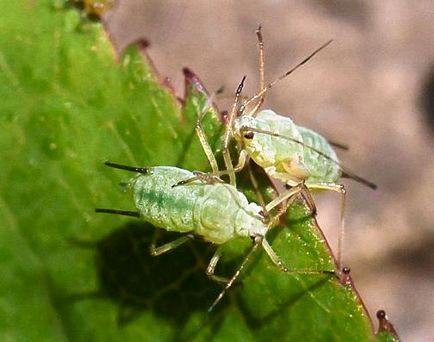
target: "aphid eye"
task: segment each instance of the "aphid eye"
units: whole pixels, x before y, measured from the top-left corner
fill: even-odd
[[[249,139],[253,139],[254,137],[254,133],[252,131],[248,131],[244,134],[244,138]]]

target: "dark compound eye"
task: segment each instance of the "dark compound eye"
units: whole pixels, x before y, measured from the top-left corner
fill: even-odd
[[[244,135],[244,138],[249,139],[253,139],[254,135],[255,134],[251,131],[247,131]]]

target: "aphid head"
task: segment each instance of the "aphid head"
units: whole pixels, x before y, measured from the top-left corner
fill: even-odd
[[[250,116],[242,115],[235,118],[233,124],[233,135],[236,141],[242,142],[244,146],[251,144],[254,138],[255,134],[252,130],[249,130],[250,127],[256,128],[255,118]]]

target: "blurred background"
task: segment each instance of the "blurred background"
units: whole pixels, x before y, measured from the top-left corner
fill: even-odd
[[[267,95],[264,107],[289,116],[298,124],[315,130],[332,140],[348,144],[351,150],[339,154],[343,165],[378,184],[379,190],[373,191],[351,181],[345,181],[349,193],[346,215],[347,227],[345,241],[344,263],[350,266],[355,284],[373,318],[378,309],[385,310],[403,340],[416,341],[434,340],[434,220],[433,216],[434,186],[434,4],[431,0],[407,1],[402,0],[308,1],[168,1],[122,0],[107,17],[109,28],[119,49],[137,38],[147,38],[151,44],[149,53],[162,76],[169,76],[179,96],[183,94],[182,67],[187,66],[197,73],[211,93],[224,85],[226,95],[232,95],[242,76],[247,75],[246,94],[252,94],[258,89],[258,58],[255,30],[262,23],[265,43],[266,79],[270,81],[309,54],[329,39],[334,39],[333,43],[302,68],[271,90]],[[337,236],[339,211],[338,195],[323,193],[316,195],[320,225],[334,247]],[[222,100],[217,102],[221,110],[229,108],[229,101]]]

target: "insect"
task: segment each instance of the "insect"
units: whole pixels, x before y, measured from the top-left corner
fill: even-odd
[[[259,92],[255,95],[241,103],[241,92],[244,86],[245,76],[238,87],[233,105],[226,124],[224,136],[223,158],[225,163],[226,171],[220,173],[216,168],[217,163],[200,124],[203,116],[199,116],[196,132],[213,169],[213,174],[219,175],[228,174],[232,185],[236,186],[235,173],[242,170],[250,158],[263,169],[270,178],[282,181],[289,187],[295,187],[304,184],[307,190],[330,190],[341,194],[340,224],[341,228],[338,251],[338,267],[341,268],[342,249],[344,230],[344,214],[346,202],[346,191],[344,185],[337,183],[341,177],[351,178],[375,190],[376,185],[343,168],[340,163],[332,146],[343,147],[339,144],[330,143],[319,134],[307,128],[298,126],[288,117],[280,115],[269,109],[259,110],[265,98],[265,93],[277,83],[288,76],[308,61],[332,42],[330,40],[317,49],[302,61],[270,83],[265,86],[264,69],[264,44],[260,25],[256,32],[259,46],[259,65],[260,83]],[[232,139],[236,140],[239,153],[237,165],[233,165],[229,147]],[[309,191],[303,191],[304,196],[310,206],[314,208],[314,204]]]
[[[137,211],[129,211],[98,208],[95,212],[125,215],[142,218],[157,227],[170,231],[187,233],[178,239],[157,247],[155,240],[150,247],[151,254],[157,256],[177,247],[190,240],[193,235],[197,235],[210,242],[221,245],[230,240],[240,237],[248,237],[252,239],[253,246],[242,262],[235,274],[228,280],[213,273],[221,256],[221,251],[219,247],[209,262],[206,272],[209,277],[217,281],[226,282],[225,287],[210,307],[209,312],[214,308],[238,277],[253,253],[260,247],[264,249],[272,262],[281,270],[285,272],[289,271],[267,241],[265,235],[287,209],[281,210],[272,218],[265,214],[260,206],[254,203],[249,203],[246,197],[232,185],[216,181],[205,174],[195,173],[179,168],[167,166],[160,166],[145,168],[126,166],[106,161],[106,166],[139,173],[126,184],[132,190],[135,204]],[[300,185],[294,187],[283,196],[266,206],[267,213],[281,203],[301,192],[304,187]],[[299,270],[290,271],[300,273],[327,273],[334,274],[334,271]],[[177,186],[180,182],[193,177],[204,177],[181,186]]]

